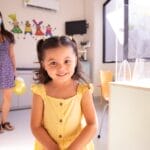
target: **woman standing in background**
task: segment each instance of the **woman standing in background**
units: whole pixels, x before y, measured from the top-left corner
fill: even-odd
[[[9,131],[14,129],[14,128],[7,120],[7,118],[10,108],[12,93],[12,89],[14,86],[14,82],[16,71],[16,66],[14,53],[13,48],[15,42],[13,34],[8,31],[5,29],[3,21],[1,11],[0,14],[0,89],[2,92],[2,100],[2,104],[0,104],[1,108],[0,123],[0,133],[4,132],[4,129]]]

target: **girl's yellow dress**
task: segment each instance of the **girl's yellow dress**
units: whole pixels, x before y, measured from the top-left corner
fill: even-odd
[[[92,90],[92,88],[89,88],[89,85],[81,84],[78,85],[77,91],[76,95],[66,99],[60,99],[56,98],[46,95],[45,87],[41,84],[34,84],[31,89],[32,89],[32,92],[41,96],[43,100],[44,104],[43,124],[45,128],[51,137],[59,144],[60,150],[67,150],[67,148],[75,139],[78,136],[85,125],[85,121],[83,121],[83,115],[81,107],[81,101],[83,93],[88,90]],[[88,144],[87,144],[83,150],[94,150],[94,146],[92,141]],[[35,146],[35,150],[44,150],[44,149],[41,144],[37,141],[36,140]]]

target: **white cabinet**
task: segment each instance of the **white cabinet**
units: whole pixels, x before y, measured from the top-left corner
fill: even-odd
[[[19,70],[21,71],[17,71],[17,75],[23,78],[25,82],[26,86],[26,91],[23,95],[15,96],[16,98],[17,96],[18,102],[17,107],[20,108],[26,108],[31,107],[32,101],[32,97],[31,86],[33,82],[33,71],[31,70]]]
[[[17,96],[13,94],[12,97],[11,106],[11,110],[13,108],[17,108],[18,104],[18,100]],[[2,90],[0,90],[0,107],[1,109],[2,101]]]
[[[25,93],[21,95],[16,95],[14,92],[12,95],[11,106],[11,110],[15,109],[30,108],[32,103],[32,93],[30,89],[31,89],[31,85],[33,82],[33,71],[31,70],[21,69],[23,70],[17,70],[17,76],[18,76],[24,79],[26,86],[26,91]],[[0,91],[0,106],[2,102],[2,91]]]
[[[11,107],[11,109],[16,109],[18,106],[18,97],[16,95],[12,94]],[[2,102],[3,98],[2,100],[2,90],[0,90],[0,107],[1,109]]]
[[[109,146],[108,150],[150,150],[150,84],[144,85],[134,85],[133,86],[131,82],[129,84],[115,83],[111,83],[111,92],[109,110],[109,141],[108,146]]]

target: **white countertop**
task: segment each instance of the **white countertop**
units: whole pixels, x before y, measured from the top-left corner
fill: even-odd
[[[139,88],[150,89],[150,79],[140,79],[142,80],[134,81],[135,80],[129,81],[120,81],[112,82],[112,84],[123,85],[133,87]]]

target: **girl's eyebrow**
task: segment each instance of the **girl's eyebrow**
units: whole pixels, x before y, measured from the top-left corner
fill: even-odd
[[[48,59],[48,61],[55,61],[57,60],[53,58],[49,58],[51,59]],[[72,58],[68,56],[66,57],[64,58],[66,59],[70,59]]]
[[[55,61],[55,59],[54,58],[50,58],[50,59],[47,60],[49,61]]]
[[[64,58],[66,59],[70,59],[72,58],[68,56],[66,57]]]

